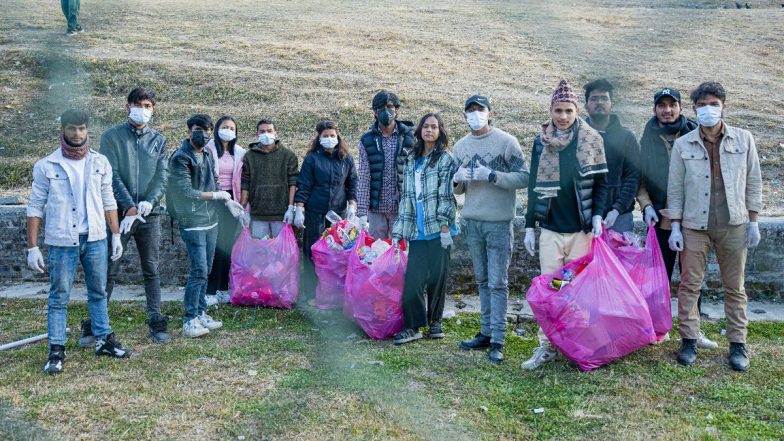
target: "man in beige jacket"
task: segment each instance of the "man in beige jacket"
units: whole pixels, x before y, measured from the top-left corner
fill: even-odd
[[[676,139],[670,161],[667,201],[667,209],[662,211],[672,222],[672,231],[669,241],[670,249],[681,252],[682,272],[678,295],[680,331],[682,342],[677,361],[683,365],[692,365],[696,360],[700,318],[697,305],[710,249],[715,248],[723,285],[727,333],[730,346],[729,364],[733,370],[744,371],[749,367],[749,359],[745,344],[747,335],[747,298],[744,286],[744,271],[748,248],[756,247],[761,239],[756,216],[762,207],[760,165],[753,137],[747,130],[730,126],[722,121],[725,106],[726,92],[722,85],[716,82],[705,82],[690,93],[699,124],[698,129]]]

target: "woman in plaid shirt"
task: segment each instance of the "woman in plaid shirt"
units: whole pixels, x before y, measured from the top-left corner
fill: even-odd
[[[445,336],[441,326],[452,237],[459,232],[455,224],[456,202],[453,192],[452,178],[457,166],[448,150],[449,144],[448,133],[440,114],[429,113],[422,117],[415,131],[416,144],[413,153],[409,155],[405,166],[398,218],[394,224],[392,235],[395,242],[404,239],[409,241],[409,257],[403,294],[404,329],[394,337],[394,344],[401,344],[422,338],[419,328],[429,325],[429,338],[441,338]]]

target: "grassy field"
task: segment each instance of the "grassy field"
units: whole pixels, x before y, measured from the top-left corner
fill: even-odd
[[[337,314],[316,313],[310,310],[258,310],[223,307],[212,315],[224,321],[224,328],[200,340],[183,340],[176,331],[173,344],[158,347],[147,339],[142,305],[135,303],[112,303],[111,320],[119,338],[135,352],[130,360],[97,359],[90,351],[78,349],[71,337],[64,374],[53,377],[41,373],[46,351],[43,343],[1,354],[0,365],[0,439],[22,440],[61,439],[226,439],[313,440],[336,439],[376,440],[641,439],[781,439],[784,435],[784,366],[784,324],[753,323],[749,334],[753,368],[741,375],[726,367],[726,348],[701,352],[697,367],[683,368],[674,363],[675,342],[648,347],[617,362],[584,374],[562,358],[534,373],[520,370],[521,357],[528,355],[536,344],[534,323],[525,324],[526,336],[509,335],[504,366],[490,366],[484,353],[460,352],[456,343],[477,331],[477,316],[462,314],[446,321],[447,339],[415,342],[401,347],[366,339],[361,331]],[[0,342],[40,333],[45,326],[45,301],[4,300],[0,308]],[[74,327],[86,311],[83,304],[69,307],[69,323]],[[705,325],[708,336],[726,343],[718,334],[724,322]],[[165,312],[179,319],[181,304],[165,304]]]
[[[0,142],[0,193],[26,195],[32,161],[54,148],[57,134],[56,118],[66,106],[84,106],[94,114],[93,137],[124,119],[124,98],[133,86],[148,85],[161,96],[153,124],[168,137],[174,149],[185,135],[184,120],[193,112],[230,113],[238,119],[241,143],[250,142],[255,121],[264,115],[277,121],[283,141],[302,155],[317,120],[327,117],[337,120],[353,146],[372,119],[368,106],[373,93],[385,87],[397,91],[403,101],[402,117],[413,120],[430,109],[443,112],[456,140],[468,131],[461,114],[464,98],[477,91],[493,97],[498,125],[516,135],[527,150],[545,117],[550,93],[560,78],[567,78],[577,87],[594,78],[605,75],[617,84],[616,108],[625,123],[639,135],[651,111],[652,92],[665,85],[687,91],[703,80],[721,80],[729,91],[728,122],[748,128],[755,134],[762,158],[766,200],[764,214],[783,215],[781,181],[784,176],[781,97],[784,93],[784,34],[780,30],[784,10],[774,1],[753,1],[753,10],[721,9],[732,1],[584,1],[580,2],[512,1],[446,2],[405,0],[400,2],[338,1],[237,0],[220,6],[213,1],[141,0],[84,0],[81,8],[86,33],[68,39],[62,35],[65,25],[58,4],[45,0],[5,0],[0,25]]]

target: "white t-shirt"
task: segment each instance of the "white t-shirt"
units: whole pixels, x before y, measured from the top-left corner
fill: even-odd
[[[88,234],[89,228],[86,205],[87,182],[85,178],[85,173],[86,157],[79,160],[73,160],[63,157],[62,163],[69,178],[76,206],[77,218],[77,229],[80,234]]]

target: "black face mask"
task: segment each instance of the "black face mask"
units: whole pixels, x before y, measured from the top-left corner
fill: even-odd
[[[206,134],[202,131],[193,131],[191,137],[191,142],[195,147],[200,148],[204,147],[208,141]]]
[[[384,108],[380,109],[376,112],[376,116],[380,124],[384,126],[389,126],[394,119],[395,115],[395,111],[391,109]]]

